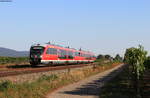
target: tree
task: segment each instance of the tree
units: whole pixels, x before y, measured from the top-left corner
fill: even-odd
[[[114,60],[118,61],[122,61],[122,57],[118,54],[117,54],[114,59]]]
[[[104,59],[104,55],[100,54],[97,56],[97,59]]]
[[[125,62],[131,65],[132,65],[132,66],[134,70],[137,75],[137,78],[141,77],[139,76],[143,74],[140,73],[143,73],[145,68],[144,63],[146,59],[147,51],[144,50],[144,46],[143,48],[140,44],[139,47],[140,48],[130,48],[126,50],[125,57]]]
[[[143,48],[140,44],[138,48],[131,47],[133,48],[131,48],[127,49],[124,58],[125,56],[124,61],[130,65],[131,65],[131,73],[132,73],[131,75],[136,92],[137,98],[141,98],[140,94],[139,81],[142,77],[143,75],[143,73],[145,69],[144,63],[146,59],[147,51],[144,50],[144,46]]]
[[[150,68],[150,56],[148,56],[145,62],[144,63],[144,64],[146,68]]]
[[[105,55],[106,60],[107,59],[110,59],[112,57],[109,55]]]

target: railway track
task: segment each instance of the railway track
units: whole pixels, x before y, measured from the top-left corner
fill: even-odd
[[[94,64],[80,64],[78,65],[71,65],[65,66],[67,65],[63,66],[54,66],[44,67],[30,68],[8,68],[4,70],[0,70],[0,77],[14,76],[17,75],[28,74],[42,72],[52,71],[61,70],[67,69],[80,68],[81,67],[93,65]]]

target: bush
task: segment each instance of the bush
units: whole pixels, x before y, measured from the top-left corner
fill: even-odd
[[[0,83],[0,91],[4,91],[11,87],[12,86],[12,82],[10,81],[4,81]]]

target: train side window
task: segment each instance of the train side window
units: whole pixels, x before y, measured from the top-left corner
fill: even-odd
[[[59,50],[60,52],[59,58],[62,59],[66,59],[67,58],[67,54],[66,50],[59,49],[61,50]]]
[[[47,52],[45,53],[48,54],[57,54],[57,49],[53,48],[48,48]]]
[[[75,56],[79,56],[79,52],[75,52]]]
[[[82,53],[82,57],[84,57],[84,53]]]
[[[83,53],[80,53],[80,56],[83,57]]]
[[[74,58],[73,53],[72,51],[68,51],[68,57],[69,59],[73,59]]]

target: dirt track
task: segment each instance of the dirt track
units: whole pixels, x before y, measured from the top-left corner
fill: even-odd
[[[106,82],[107,82],[118,74],[122,71],[125,65],[121,64],[123,65],[117,66],[115,68],[111,69],[108,70],[98,74],[94,76],[88,77],[90,78],[85,79],[73,84],[71,84],[55,91],[49,94],[48,94],[46,98],[99,98],[100,91],[101,87],[103,87]]]

